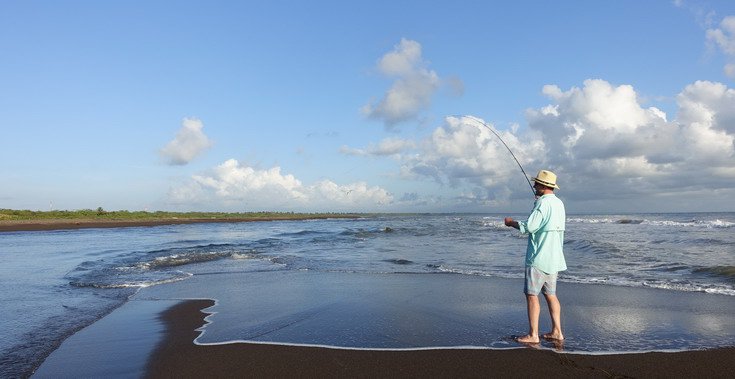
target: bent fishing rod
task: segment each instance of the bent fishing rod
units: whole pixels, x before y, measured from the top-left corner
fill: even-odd
[[[495,135],[506,148],[513,158],[519,167],[523,174],[531,189],[534,196],[536,196],[536,191],[530,181],[529,178],[524,169],[515,155],[509,147],[496,131],[490,126],[479,118],[469,115],[464,116],[455,116],[458,117],[466,117],[471,119],[486,127],[494,135]]]

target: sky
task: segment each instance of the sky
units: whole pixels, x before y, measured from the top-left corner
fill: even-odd
[[[735,9],[735,2],[727,0],[513,1],[458,1],[437,3],[424,1],[4,1],[0,8],[0,208],[42,210],[73,209],[205,211],[382,212],[528,212],[534,197],[515,156],[529,178],[543,168],[558,174],[559,195],[570,213],[735,211]]]

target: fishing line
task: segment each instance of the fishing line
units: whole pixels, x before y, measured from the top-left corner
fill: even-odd
[[[515,155],[509,147],[496,131],[490,126],[483,121],[476,117],[469,115],[465,116],[454,116],[457,117],[466,117],[471,119],[479,123],[484,126],[494,134],[500,141],[504,145],[520,168],[535,197],[536,193],[534,188],[529,179],[529,178],[524,169]]]

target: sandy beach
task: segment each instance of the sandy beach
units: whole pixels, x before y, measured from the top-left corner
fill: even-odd
[[[199,333],[194,330],[203,324],[204,313],[199,311],[212,305],[211,300],[184,301],[160,315],[166,326],[165,336],[146,365],[146,376],[152,378],[175,377],[227,377],[244,375],[258,377],[450,377],[628,377],[730,377],[735,368],[735,348],[669,353],[655,353],[600,355],[567,354],[531,348],[504,350],[472,349],[447,349],[404,351],[374,351],[239,343],[219,346],[198,346],[192,343]]]
[[[486,349],[439,349],[392,351],[341,349],[270,344],[237,343],[209,346],[198,345],[193,342],[201,333],[196,330],[205,324],[203,309],[214,305],[213,300],[189,300],[178,302],[159,313],[149,311],[170,305],[154,301],[134,301],[117,311],[112,322],[99,322],[72,337],[41,366],[34,377],[145,377],[152,378],[191,377],[491,377],[552,377],[556,378],[583,377],[710,378],[730,377],[735,367],[735,347],[697,351],[599,355],[573,354],[529,347],[500,350]]]
[[[599,331],[603,339],[619,338],[621,342],[608,341],[611,346],[638,346],[640,338],[685,339],[693,330],[732,338],[731,312],[735,304],[730,297],[701,294],[680,294],[660,290],[562,284],[561,290],[567,295],[565,327],[568,337],[563,347],[546,342],[529,348],[509,341],[509,334],[526,326],[520,295],[511,291],[521,281],[486,278],[466,278],[453,275],[365,275],[294,272],[286,273],[265,273],[204,275],[171,285],[146,288],[116,311],[67,339],[39,368],[35,377],[339,377],[650,377],[730,377],[735,367],[735,349],[732,345],[675,352],[607,353],[603,351],[579,352],[593,332],[588,330],[611,323],[594,310],[603,309],[621,322],[637,324],[637,330]],[[662,324],[663,331],[645,325],[649,310],[661,316],[650,319],[651,324]],[[216,295],[217,301],[201,298],[204,293]],[[373,345],[389,348],[349,348]],[[696,323],[687,332],[683,326]]]

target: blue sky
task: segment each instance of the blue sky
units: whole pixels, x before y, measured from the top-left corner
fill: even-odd
[[[559,192],[571,213],[654,211],[733,211],[735,172],[735,1],[668,1],[448,2],[436,5],[423,1],[377,1],[356,3],[339,1],[193,2],[3,1],[0,5],[0,181],[0,208],[45,210],[95,208],[141,210],[444,212],[525,212],[533,201],[527,183],[509,153],[480,122],[498,130],[531,176],[543,168],[559,174]]]

